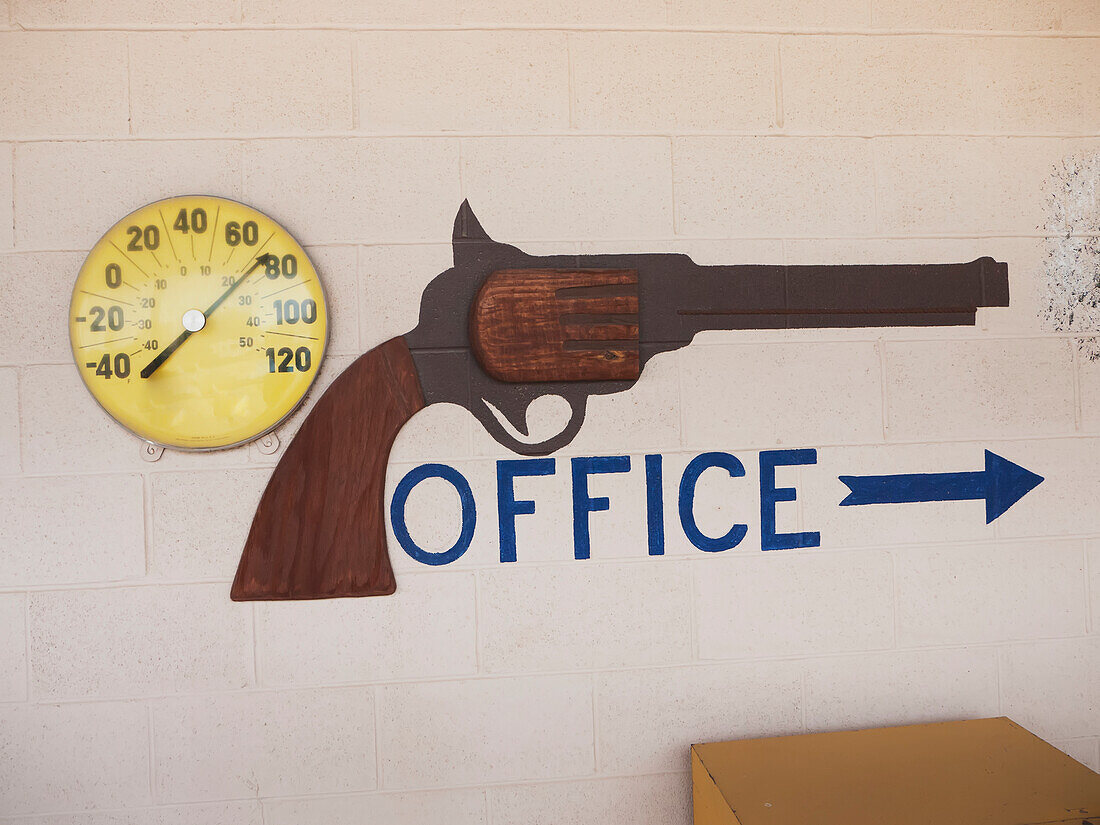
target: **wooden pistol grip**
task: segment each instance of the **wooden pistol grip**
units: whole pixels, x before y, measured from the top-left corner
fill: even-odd
[[[425,404],[413,360],[404,339],[398,336],[359,357],[330,386],[307,417],[274,470],[254,516],[231,591],[233,601],[311,599],[392,594],[397,589],[386,546],[384,499],[388,456],[395,437],[405,423]]]

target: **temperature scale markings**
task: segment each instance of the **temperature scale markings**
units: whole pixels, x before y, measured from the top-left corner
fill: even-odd
[[[307,279],[300,282],[266,295],[261,296],[261,300],[265,300],[276,295],[299,286],[309,283],[312,279]]]
[[[175,250],[170,231],[163,215],[163,210],[158,210],[158,214],[162,220],[162,224],[165,229],[166,236],[168,239],[173,256],[178,264],[180,261],[178,255]]]
[[[145,249],[153,258],[156,262],[159,268],[163,269],[163,264],[159,260],[153,251],[147,247]]]
[[[95,346],[106,346],[115,343],[124,341],[135,340],[136,336],[130,336],[99,342],[94,342],[80,346],[79,349]]]
[[[216,210],[214,226],[211,242],[210,251],[208,255],[208,264],[212,259],[213,251],[217,236],[217,229],[220,212],[220,203]]]
[[[111,241],[111,245],[130,263],[142,273],[148,281],[149,276],[147,272],[134,262],[118,245]]]
[[[271,331],[270,334],[296,338],[317,341],[315,340],[319,340],[315,337],[294,334],[274,331]]]
[[[113,298],[84,290],[80,290],[82,293],[102,299],[109,302],[117,303],[132,307],[133,304]]]

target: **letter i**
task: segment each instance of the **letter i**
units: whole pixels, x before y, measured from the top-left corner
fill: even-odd
[[[663,500],[663,481],[662,458],[660,454],[645,455],[646,488],[647,500],[647,524],[649,555],[655,556],[664,554],[665,542]]]

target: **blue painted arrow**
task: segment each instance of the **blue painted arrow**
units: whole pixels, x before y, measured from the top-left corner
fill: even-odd
[[[839,504],[845,506],[884,503],[903,503],[984,499],[986,503],[986,524],[992,522],[1032,489],[1042,482],[1043,478],[987,450],[985,450],[985,471],[947,473],[870,476],[840,476],[839,479],[852,491]]]

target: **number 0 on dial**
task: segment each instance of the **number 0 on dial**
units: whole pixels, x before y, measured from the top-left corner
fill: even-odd
[[[185,196],[154,202],[121,219],[91,250],[78,275],[70,307],[70,336],[76,365],[88,389],[108,414],[140,437],[162,445],[185,449],[214,449],[244,443],[272,429],[299,404],[318,372],[327,342],[327,315],[324,293],[316,271],[300,245],[276,221],[245,205],[218,197]]]

